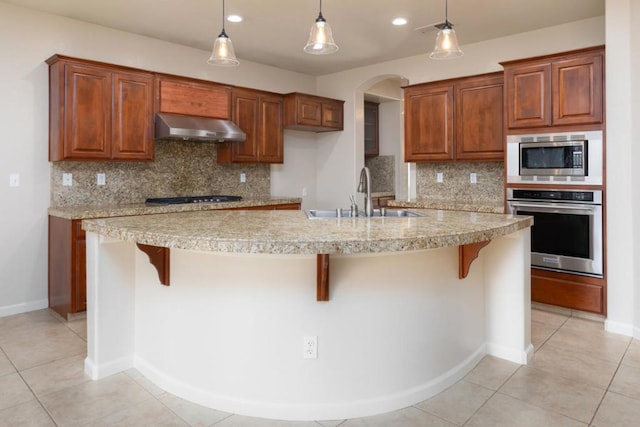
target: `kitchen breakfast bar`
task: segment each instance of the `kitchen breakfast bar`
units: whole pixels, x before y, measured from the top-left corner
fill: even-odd
[[[402,408],[427,399],[458,381],[487,354],[525,365],[533,355],[530,334],[530,217],[416,208],[420,216],[310,219],[301,211],[198,211],[84,220],[82,224],[87,233],[87,305],[88,351],[84,370],[94,380],[134,367],[161,388],[187,400],[218,410],[257,417],[296,420],[327,420],[366,416]]]

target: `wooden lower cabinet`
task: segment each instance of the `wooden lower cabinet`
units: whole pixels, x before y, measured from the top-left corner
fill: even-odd
[[[49,225],[48,250],[48,285],[49,307],[65,319],[70,319],[76,314],[86,311],[86,234],[81,225],[83,219],[67,219],[49,215],[48,221]],[[301,203],[280,204],[239,208],[232,210],[301,210]]]
[[[559,306],[589,312],[606,315],[606,283],[605,279],[596,278],[565,273],[555,272],[531,268],[531,301]]]

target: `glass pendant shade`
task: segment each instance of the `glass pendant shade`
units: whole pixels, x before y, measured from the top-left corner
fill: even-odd
[[[438,32],[436,39],[434,51],[430,54],[430,58],[435,59],[448,59],[462,56],[463,53],[458,44],[455,32],[448,23]]]
[[[212,65],[227,66],[235,66],[239,65],[239,62],[235,55],[234,49],[231,40],[224,31],[224,28],[220,35],[216,38],[211,55],[207,62]]]
[[[303,50],[307,53],[319,55],[334,53],[339,49],[333,38],[331,27],[329,25],[323,17],[320,9],[319,15],[311,29],[309,39]]]

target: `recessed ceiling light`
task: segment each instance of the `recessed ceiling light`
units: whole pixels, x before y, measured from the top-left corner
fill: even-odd
[[[228,21],[231,22],[235,23],[242,22],[243,20],[243,18],[241,16],[237,15],[229,15],[227,18]]]
[[[407,20],[404,18],[398,17],[400,18],[395,18],[392,22],[393,25],[398,26],[406,25],[407,24]]]

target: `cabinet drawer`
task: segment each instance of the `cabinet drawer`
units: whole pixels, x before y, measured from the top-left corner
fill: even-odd
[[[555,305],[569,308],[601,314],[605,314],[604,299],[604,287],[597,284],[579,282],[580,278],[575,281],[559,278],[539,276],[535,274],[536,270],[532,270],[531,283],[531,297],[532,301]]]

